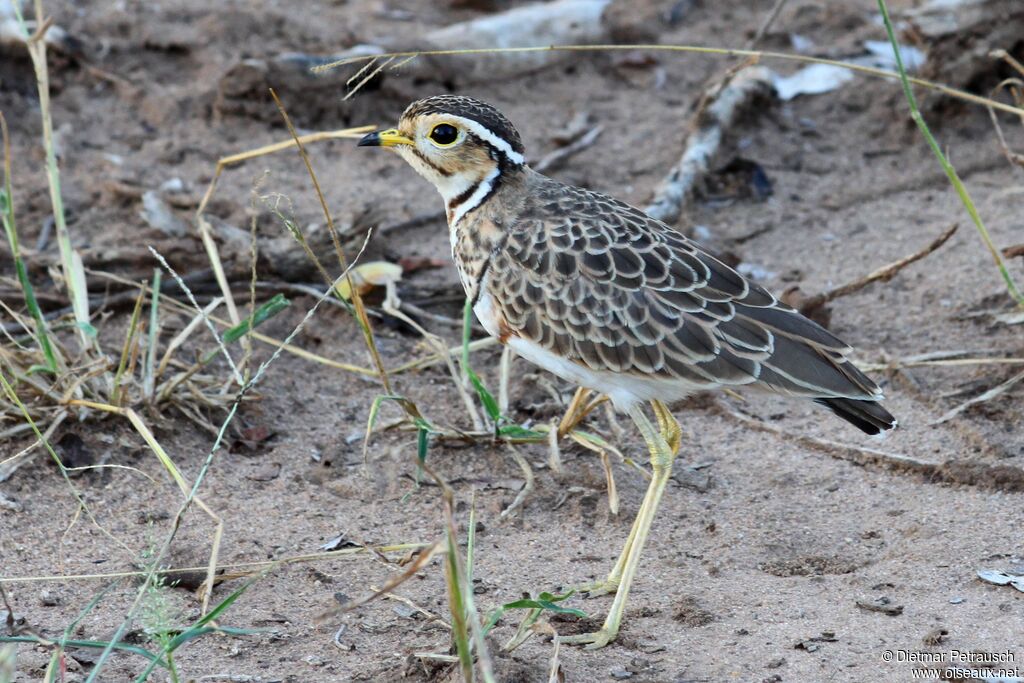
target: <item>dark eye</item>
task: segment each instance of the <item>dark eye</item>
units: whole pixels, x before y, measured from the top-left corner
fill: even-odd
[[[431,140],[440,145],[445,146],[453,144],[458,137],[458,128],[449,124],[443,123],[435,126],[431,131],[429,136]]]

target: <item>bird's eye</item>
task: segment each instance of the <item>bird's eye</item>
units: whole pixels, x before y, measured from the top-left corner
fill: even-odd
[[[443,123],[434,126],[429,135],[430,139],[439,146],[449,146],[455,143],[458,137],[458,129],[452,125]]]

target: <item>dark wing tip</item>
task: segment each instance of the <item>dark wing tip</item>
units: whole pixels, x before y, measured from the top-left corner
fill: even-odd
[[[814,401],[828,408],[838,416],[870,435],[876,435],[893,429],[898,426],[898,420],[876,401],[841,398],[821,398]]]

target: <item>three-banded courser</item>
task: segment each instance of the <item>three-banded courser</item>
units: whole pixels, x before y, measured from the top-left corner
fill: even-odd
[[[590,590],[617,593],[602,630],[561,640],[601,647],[617,636],[632,579],[680,443],[680,428],[664,404],[702,390],[747,385],[816,401],[870,435],[894,428],[897,421],[882,407],[879,387],[849,362],[850,347],[661,222],[612,197],[558,182],[534,171],[526,164],[520,135],[506,117],[490,105],[464,96],[440,95],[411,103],[396,128],[369,134],[358,145],[392,148],[439,190],[446,204],[453,255],[463,286],[484,329],[525,358],[567,380],[605,394],[634,420],[650,451],[653,477],[623,550],[608,579]],[[649,401],[659,425],[655,428],[641,409]]]

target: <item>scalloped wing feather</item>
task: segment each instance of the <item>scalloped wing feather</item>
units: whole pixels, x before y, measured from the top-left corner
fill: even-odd
[[[881,398],[879,387],[848,361],[849,347],[828,331],[796,312],[674,230],[628,205],[601,194],[565,185],[534,173],[532,193],[515,220],[505,226],[508,238],[492,259],[485,287],[506,333],[529,344],[528,353],[557,356],[595,375],[590,382],[612,383],[611,374],[640,386],[663,387],[667,396],[722,386],[752,384],[790,395],[818,398],[837,397],[873,401]],[[563,369],[560,375],[579,382],[579,376]],[[637,398],[649,398],[650,391],[637,391]],[[678,393],[668,389],[673,382],[681,387]]]

